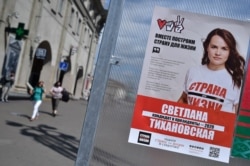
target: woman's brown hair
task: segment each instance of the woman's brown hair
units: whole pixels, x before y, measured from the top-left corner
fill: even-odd
[[[239,88],[241,87],[244,72],[244,68],[245,62],[244,58],[240,55],[236,47],[236,41],[234,37],[228,30],[222,29],[217,28],[217,29],[212,30],[208,35],[206,39],[203,44],[204,52],[202,60],[202,65],[209,64],[210,62],[208,56],[207,48],[208,48],[210,42],[212,37],[216,35],[217,35],[224,39],[230,50],[228,59],[225,64],[225,67],[226,69],[232,77],[233,83]]]

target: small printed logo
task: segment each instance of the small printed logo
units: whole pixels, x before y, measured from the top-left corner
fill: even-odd
[[[153,47],[152,53],[160,53],[160,47]]]
[[[149,145],[150,143],[151,138],[151,134],[150,133],[140,132],[139,131],[138,142],[139,143],[145,144]]]
[[[203,153],[205,148],[201,146],[195,145],[189,145],[189,152],[192,153],[198,154]]]
[[[173,30],[176,33],[181,33],[182,31],[183,29],[184,31],[183,21],[184,23],[184,18],[181,18],[179,14],[177,17],[177,20],[176,21],[172,20],[171,21],[159,19],[157,19],[158,26],[161,31],[165,26],[166,31],[172,32]]]
[[[167,22],[168,21],[159,19],[157,20],[159,28],[162,29],[166,24]]]

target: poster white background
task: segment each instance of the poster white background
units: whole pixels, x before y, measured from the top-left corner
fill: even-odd
[[[216,28],[226,29],[232,33],[237,42],[237,48],[240,53],[246,60],[249,41],[250,27],[248,22],[204,15],[169,9],[157,6],[155,7],[152,19],[151,26],[142,72],[138,90],[138,94],[152,97],[174,101],[177,101],[183,91],[183,85],[187,69],[188,70],[191,66],[196,66],[201,63],[201,61],[203,54],[203,48],[202,43],[209,32]],[[162,45],[154,43],[156,33],[174,37],[195,40],[195,51]],[[159,19],[169,21],[177,21],[178,16],[184,20],[182,24],[184,28],[180,33],[166,31],[165,26],[160,30],[157,20]],[[153,52],[153,47],[160,47],[160,53]],[[150,70],[151,76],[148,75]],[[153,57],[153,63],[151,62]]]

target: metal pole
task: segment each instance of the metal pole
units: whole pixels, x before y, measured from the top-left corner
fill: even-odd
[[[91,155],[93,149],[93,145],[95,137],[95,134],[97,127],[99,116],[103,102],[106,86],[108,79],[111,65],[110,64],[110,60],[114,50],[119,30],[121,20],[123,5],[125,0],[111,0],[107,19],[104,31],[98,58],[94,76],[93,84],[89,101],[88,103],[84,121],[82,131],[79,148],[78,149],[77,160],[76,158],[75,166],[89,166]]]

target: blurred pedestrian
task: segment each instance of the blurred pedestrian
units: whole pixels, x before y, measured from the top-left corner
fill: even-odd
[[[52,115],[55,117],[57,115],[58,107],[60,101],[62,97],[63,86],[62,88],[61,83],[62,82],[58,81],[56,82],[55,82],[53,87],[51,88],[50,93],[52,95],[51,99],[52,107]]]
[[[33,110],[32,117],[31,115],[30,121],[32,121],[38,118],[39,114],[39,108],[42,103],[43,97],[44,92],[45,94],[44,83],[43,81],[39,81],[37,85],[33,88],[35,89],[30,90],[30,94],[32,95],[33,106],[34,104]]]
[[[9,91],[12,86],[14,84],[15,76],[15,75],[12,71],[11,73],[4,77],[3,79],[2,88],[1,101],[4,102],[8,102]]]

